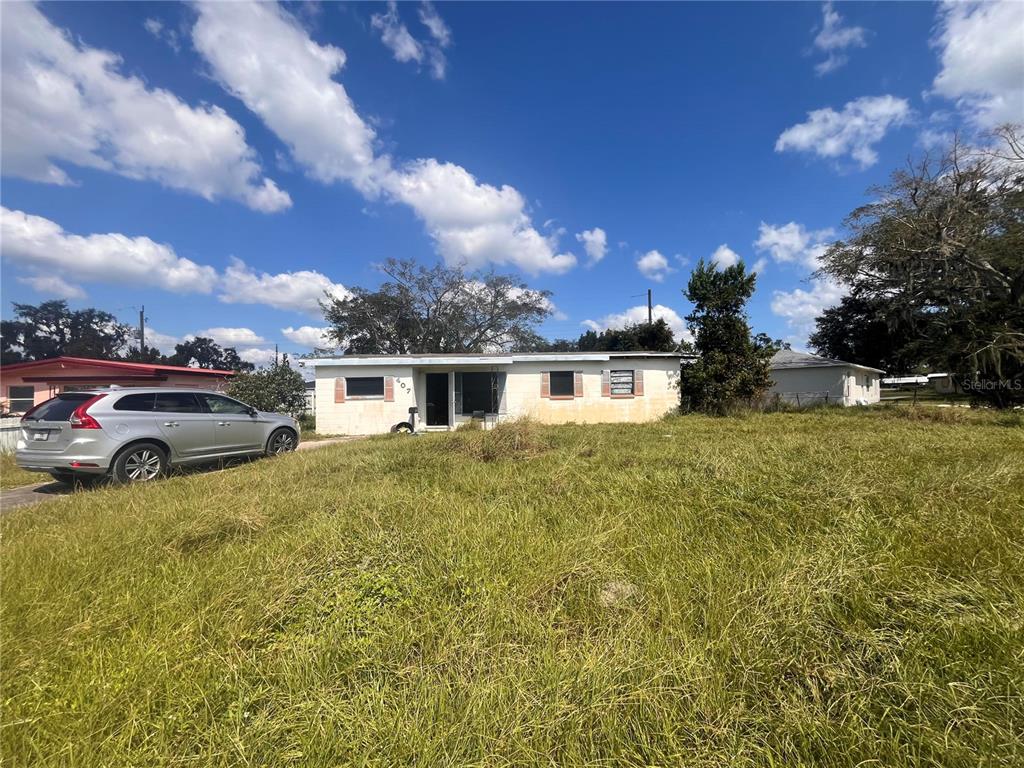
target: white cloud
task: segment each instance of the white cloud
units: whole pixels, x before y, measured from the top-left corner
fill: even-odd
[[[709,261],[719,269],[723,269],[734,266],[739,263],[741,257],[726,244],[721,244],[713,253]]]
[[[431,35],[438,45],[443,48],[450,47],[452,40],[452,34],[450,29],[438,13],[436,9],[431,2],[427,1],[420,4],[419,13],[420,21],[427,27]]]
[[[157,40],[165,43],[176,53],[180,53],[180,43],[177,31],[165,25],[160,19],[150,17],[144,20],[143,26],[146,31]]]
[[[289,327],[281,329],[281,333],[289,340],[298,345],[310,348],[333,348],[337,345],[327,336],[331,328],[327,327],[302,326],[297,328]]]
[[[305,270],[272,274],[253,270],[240,259],[233,258],[220,284],[219,300],[226,303],[262,304],[280,309],[303,312],[313,315],[320,314],[319,302],[327,295],[343,298],[350,294],[343,285],[335,283],[320,272]]]
[[[272,364],[278,358],[278,354],[276,350],[272,348],[249,348],[238,351],[239,357],[243,360],[258,366],[264,366]]]
[[[0,249],[5,260],[40,272],[57,271],[62,277],[85,281],[153,286],[180,293],[192,292],[207,293],[212,291],[217,281],[217,273],[212,267],[200,265],[188,259],[179,257],[169,245],[159,244],[146,237],[131,237],[116,233],[83,236],[66,233],[59,225],[48,219],[0,207]]]
[[[409,205],[424,224],[446,262],[475,268],[489,263],[515,265],[528,272],[565,272],[577,263],[574,255],[557,252],[557,234],[546,237],[533,227],[523,196],[514,187],[481,183],[463,167],[429,158],[416,160],[396,169],[388,155],[375,155],[375,132],[359,115],[343,86],[333,79],[345,63],[345,53],[337,47],[315,43],[290,14],[274,4],[238,3],[202,3],[193,33],[194,46],[208,62],[215,79],[244,102],[288,146],[294,159],[313,178],[324,183],[347,181],[372,200],[380,196]]]
[[[768,258],[762,257],[756,260],[753,265],[750,271],[753,273],[760,275],[763,274],[768,264]]]
[[[582,243],[591,265],[595,264],[603,259],[607,252],[608,248],[606,232],[601,227],[597,227],[576,234],[576,240]]]
[[[419,11],[420,20],[427,28],[435,43],[425,46],[430,65],[431,73],[434,79],[441,80],[445,78],[447,67],[447,58],[443,50],[452,44],[452,34],[450,29],[429,1],[425,1],[421,5]]]
[[[210,338],[220,345],[234,347],[259,345],[266,343],[266,339],[258,335],[251,329],[243,327],[213,327],[195,332],[194,336]]]
[[[231,198],[259,211],[274,212],[291,206],[290,197],[271,180],[263,176],[254,151],[247,145],[243,128],[218,106],[191,107],[167,90],[147,87],[141,79],[120,74],[121,59],[113,53],[83,45],[50,23],[38,8],[28,3],[3,4],[2,46],[2,88],[3,92],[2,157],[4,173],[44,183],[68,185],[73,183],[61,163],[100,169],[134,179],[156,181],[168,187],[197,194],[209,200]]]
[[[657,250],[651,250],[637,258],[636,264],[640,273],[649,279],[660,283],[672,270],[666,257]]]
[[[829,107],[809,112],[807,121],[790,127],[778,137],[775,147],[776,152],[791,150],[813,153],[822,158],[838,159],[848,155],[858,162],[861,168],[866,168],[876,163],[878,158],[874,148],[890,128],[903,124],[910,117],[910,108],[907,100],[889,95],[874,97],[862,97],[847,103],[839,113]]]
[[[802,265],[812,270],[818,268],[820,258],[830,245],[829,239],[835,234],[831,228],[813,231],[806,229],[803,225],[793,222],[778,226],[761,222],[759,228],[759,236],[755,244],[756,250],[761,253],[768,252],[777,263],[793,263]]]
[[[479,182],[461,166],[432,159],[410,162],[402,170],[390,173],[385,184],[394,198],[409,205],[424,223],[446,262],[476,268],[491,264],[511,264],[531,274],[542,272],[562,273],[576,265],[576,257],[567,253],[556,253],[557,237],[544,237],[532,226],[523,197],[515,188],[504,184],[501,188]]]
[[[164,334],[152,328],[147,326],[145,330],[145,343],[147,347],[154,347],[164,354],[169,354],[173,352],[176,345],[181,343],[182,339],[176,336]],[[137,345],[137,341],[133,342]]]
[[[622,312],[609,314],[598,320],[590,319],[583,321],[582,325],[599,332],[608,328],[621,329],[628,325],[646,323],[648,318],[648,308],[645,304],[632,307]],[[654,320],[664,319],[671,329],[677,340],[693,341],[682,317],[672,308],[659,304],[654,304],[651,315]]]
[[[935,44],[940,50],[941,69],[933,84],[934,91],[940,95],[956,101],[977,126],[987,128],[1006,122],[1024,122],[1024,3],[1011,0],[1002,2],[968,2],[946,3],[939,12],[939,29]]]
[[[216,80],[257,115],[288,146],[294,159],[315,179],[324,183],[348,181],[370,197],[376,193],[375,177],[379,169],[374,154],[375,133],[358,114],[344,87],[331,78],[345,65],[346,54],[336,46],[316,44],[292,16],[271,3],[213,2],[198,4],[198,18],[193,30],[193,41],[198,52],[206,59]]]
[[[815,71],[820,76],[833,71],[844,65],[849,60],[845,49],[866,46],[866,29],[857,26],[849,27],[843,25],[843,19],[830,2],[825,2],[822,8],[823,16],[822,25],[814,39],[814,48],[828,54],[826,59],[815,65]]]
[[[48,297],[63,299],[74,299],[83,298],[87,295],[82,288],[68,283],[60,277],[55,275],[37,275],[39,276],[19,277],[18,282],[28,285],[38,293]]]
[[[422,63],[424,56],[423,46],[411,35],[406,25],[399,19],[397,1],[389,0],[386,13],[374,14],[371,18],[371,26],[380,32],[382,42],[391,50],[396,61]]]
[[[771,304],[772,313],[784,318],[795,335],[805,339],[815,328],[815,320],[826,309],[838,304],[847,291],[844,287],[827,280],[812,280],[810,291],[799,288],[788,292],[775,290]]]

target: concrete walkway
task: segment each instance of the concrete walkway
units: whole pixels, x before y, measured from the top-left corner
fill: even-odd
[[[21,507],[32,505],[50,499],[66,497],[77,491],[74,487],[53,481],[49,481],[8,489],[0,490],[0,513]],[[326,446],[361,439],[353,436],[345,436],[300,443],[297,450],[302,451],[311,450]],[[201,471],[205,468],[214,465],[201,465],[196,470]],[[232,467],[225,468],[212,471],[223,471]]]

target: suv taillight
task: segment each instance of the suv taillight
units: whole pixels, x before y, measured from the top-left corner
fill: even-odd
[[[85,401],[74,410],[69,418],[72,429],[101,429],[101,425],[96,420],[96,419],[88,414],[88,408],[104,397],[104,393],[93,397]]]

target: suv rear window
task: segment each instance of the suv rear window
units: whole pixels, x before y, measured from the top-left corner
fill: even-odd
[[[140,393],[127,395],[122,397],[113,405],[113,409],[119,411],[150,412],[154,410],[154,405],[155,393]]]
[[[94,397],[95,393],[85,392],[75,392],[73,393],[63,393],[44,403],[27,418],[31,421],[67,421],[75,409],[84,402]]]

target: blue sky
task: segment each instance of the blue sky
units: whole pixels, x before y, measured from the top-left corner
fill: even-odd
[[[273,350],[308,353],[323,325],[316,297],[381,281],[373,265],[390,256],[497,268],[551,292],[557,312],[541,330],[564,338],[645,315],[645,291],[652,287],[658,311],[677,327],[689,308],[681,293],[693,264],[702,256],[726,264],[738,257],[760,272],[750,311],[753,328],[802,344],[817,312],[840,299],[842,287],[808,279],[821,248],[842,233],[842,219],[899,165],[957,129],[973,136],[1002,121],[1024,119],[1024,4],[768,3],[550,4],[544,3],[197,5],[154,3],[3,5],[3,317],[11,316],[11,303],[67,297],[73,306],[97,306],[131,322],[144,303],[152,335],[169,352],[174,341],[205,330],[261,363]]]

